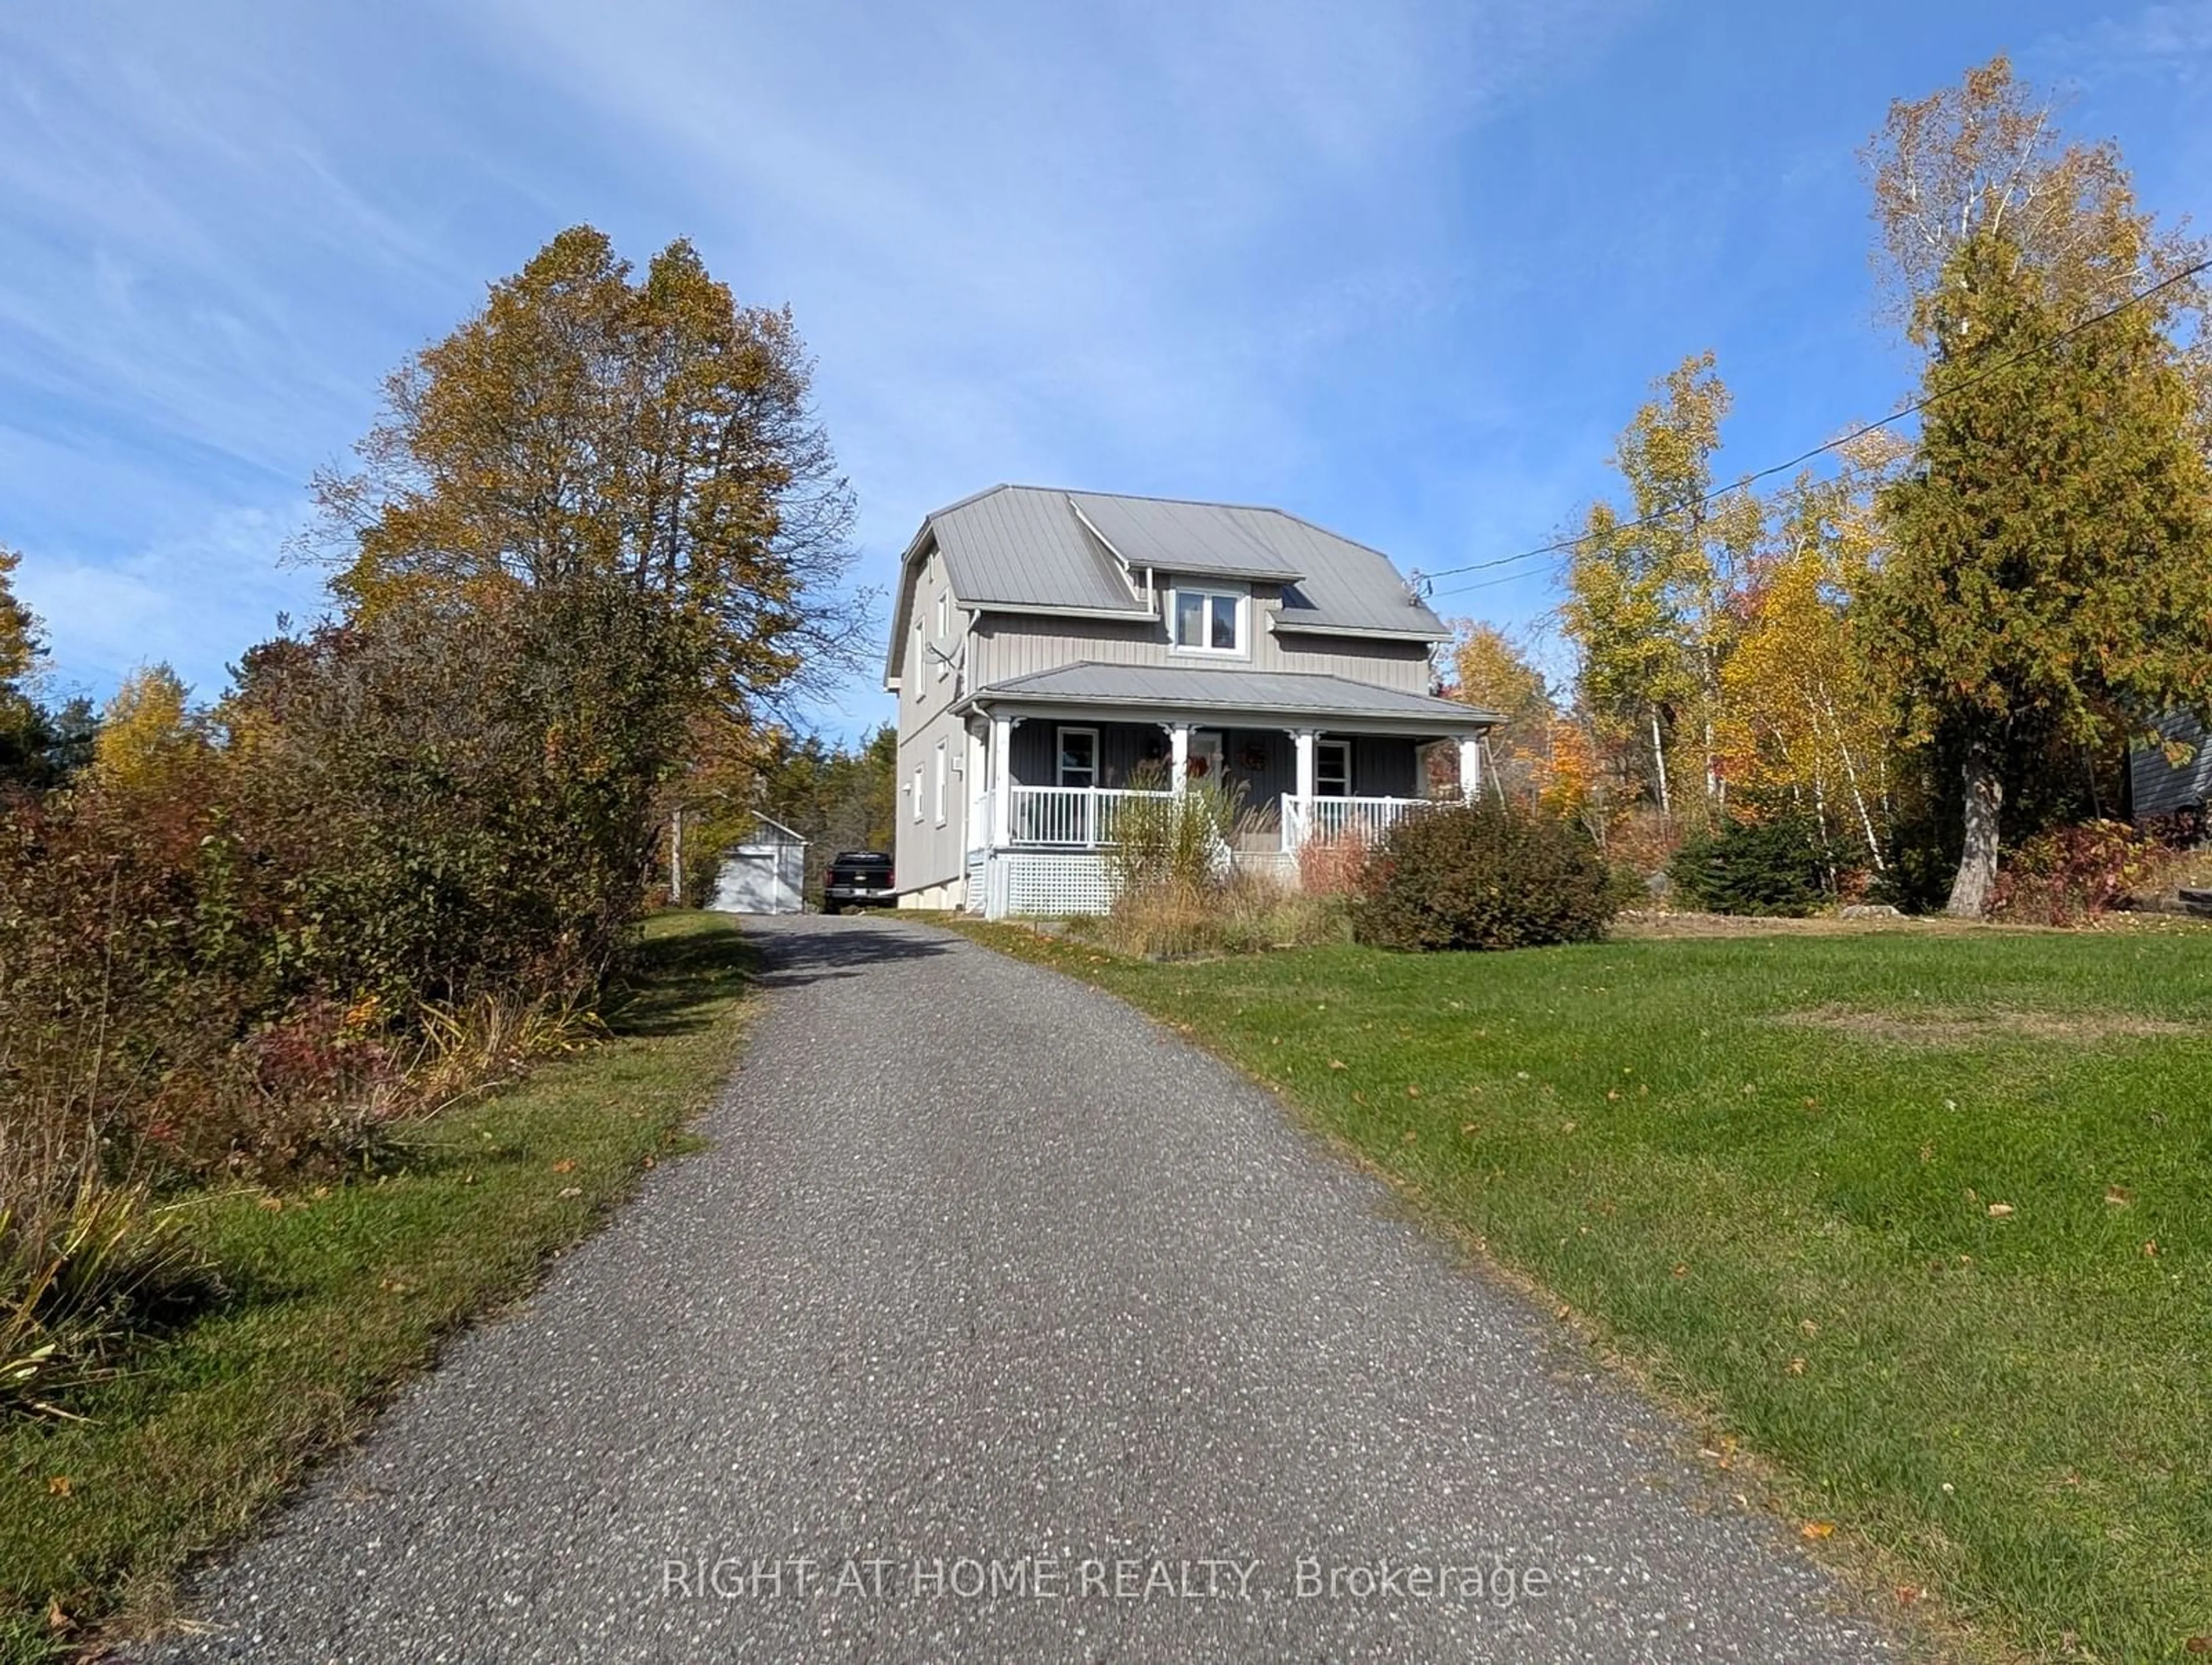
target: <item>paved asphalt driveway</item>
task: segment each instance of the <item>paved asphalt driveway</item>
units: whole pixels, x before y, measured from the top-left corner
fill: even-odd
[[[572,1255],[518,1316],[468,1336],[292,1510],[196,1591],[213,1629],[151,1656],[265,1662],[951,1660],[1856,1661],[1888,1656],[1778,1524],[1718,1499],[1678,1453],[1677,1430],[1589,1364],[1544,1318],[1393,1214],[1386,1192],[1293,1130],[1276,1101],[1108,997],[927,927],[869,917],[762,921],[770,1005],[700,1156],[662,1169],[607,1231]]]

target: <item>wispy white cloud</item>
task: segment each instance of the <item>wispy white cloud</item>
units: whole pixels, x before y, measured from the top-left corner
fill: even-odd
[[[102,697],[130,670],[149,662],[167,662],[205,699],[218,694],[241,649],[274,633],[279,614],[306,623],[318,611],[320,580],[317,574],[278,564],[277,554],[298,521],[260,508],[224,510],[198,526],[107,560],[51,556],[25,564],[18,574],[21,596],[42,618],[66,627],[65,652],[53,678],[60,692]]]
[[[2089,26],[2075,0],[1927,9],[1924,0],[1874,0],[1842,31],[1758,0],[1667,9],[1644,0],[1112,0],[1077,7],[995,0],[938,7],[756,0],[390,0],[368,9],[209,0],[197,6],[0,10],[0,538],[26,550],[25,586],[49,617],[64,673],[94,683],[151,655],[205,681],[313,586],[268,564],[302,507],[305,478],[367,426],[383,373],[453,324],[561,225],[591,220],[635,257],[685,234],[748,301],[791,303],[820,361],[819,404],[862,499],[863,581],[880,581],[923,510],[1002,477],[1285,501],[1431,569],[1543,541],[1605,484],[1601,458],[1651,374],[1710,343],[1741,396],[1731,447],[1761,463],[1893,398],[1898,369],[1868,348],[1863,211],[1850,156],[1891,96],[1918,94],[2013,37],[2054,39],[2118,85],[2144,73],[2194,77],[2212,39],[2212,4],[2157,3]],[[1508,617],[1546,605],[1535,580],[1466,598]],[[859,687],[842,716],[872,721],[881,704]]]
[[[1493,103],[1528,92],[1553,58],[1589,48],[1622,6],[1512,1],[1457,15],[1400,3],[1348,9],[1301,3],[905,9],[832,4],[781,15],[781,27],[701,29],[696,10],[652,0],[617,15],[591,5],[512,4],[497,22],[561,95],[599,111],[642,174],[660,175],[708,216],[701,240],[733,252],[756,282],[803,295],[802,320],[822,354],[842,442],[866,480],[878,538],[900,537],[923,507],[1006,474],[1095,479],[1103,467],[1185,479],[1279,471],[1322,441],[1305,431],[1304,380],[1347,337],[1430,303],[1436,228],[1451,214],[1443,159],[1452,139]],[[823,87],[836,87],[836,118],[823,120]]]
[[[2130,15],[2102,17],[2059,32],[2038,48],[2036,55],[2067,74],[2086,79],[2118,76],[2152,75],[2194,83],[2212,71],[2212,0],[2160,0]]]

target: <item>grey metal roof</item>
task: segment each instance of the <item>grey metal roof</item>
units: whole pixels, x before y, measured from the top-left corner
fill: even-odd
[[[962,605],[1134,613],[1143,611],[1140,590],[1124,574],[1121,562],[1167,575],[1235,576],[1285,586],[1277,629],[1406,635],[1438,641],[1449,634],[1436,614],[1408,594],[1401,576],[1386,556],[1278,509],[1007,485],[993,489],[931,514],[924,523],[944,553],[956,596]]]
[[[1099,495],[1070,493],[1069,501],[1129,568],[1152,568],[1160,573],[1249,579],[1284,583],[1296,580],[1304,574],[1250,523],[1268,511],[1242,510],[1224,505]]]
[[[1477,728],[1497,723],[1498,714],[1455,701],[1386,688],[1327,674],[1184,666],[1146,666],[1084,661],[990,684],[970,694],[967,703],[987,707],[995,702],[1073,703],[1205,711],[1220,710],[1326,717],[1355,717],[1433,721],[1441,726]]]
[[[944,556],[956,599],[963,605],[1046,607],[1143,614],[1143,598],[1132,589],[1114,557],[1085,531],[1063,492],[1001,486],[932,515],[927,522]]]

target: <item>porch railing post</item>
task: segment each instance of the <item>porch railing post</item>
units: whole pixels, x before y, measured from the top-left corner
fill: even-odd
[[[991,734],[990,767],[994,796],[994,825],[991,830],[992,848],[1004,848],[1011,843],[1012,798],[1010,764],[1011,738],[1013,724],[1009,717],[993,715]]]
[[[1292,817],[1285,816],[1285,849],[1293,851],[1311,835],[1310,809],[1316,796],[1316,731],[1308,728],[1292,730],[1295,764],[1295,793],[1300,805],[1295,836],[1291,835]]]

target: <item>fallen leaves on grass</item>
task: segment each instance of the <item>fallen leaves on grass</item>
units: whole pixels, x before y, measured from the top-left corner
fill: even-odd
[[[67,1498],[71,1495],[73,1482],[71,1477],[64,1475],[56,1475],[49,1478],[47,1486],[49,1495],[57,1498]]]
[[[2130,1194],[2123,1188],[2115,1185],[2107,1187],[2104,1194],[2104,1200],[2108,1205],[2117,1207],[2129,1206],[2132,1200]]]
[[[2011,1218],[2014,1212],[2013,1206],[2004,1202],[1994,1202],[1988,1205],[1986,1212],[1989,1217],[1994,1219],[2002,1219]]]
[[[551,1171],[563,1174],[573,1172],[577,1165],[574,1158],[564,1158],[555,1161],[551,1165]]]
[[[1945,1048],[2015,1040],[2091,1043],[2109,1039],[2148,1039],[2190,1034],[2188,1024],[2130,1012],[2038,1012],[1936,1006],[1904,1013],[1830,1006],[1783,1015],[1774,1021],[1790,1026],[1814,1027],[1875,1042],[1906,1047]]]
[[[1812,1521],[1805,1523],[1801,1528],[1801,1535],[1808,1540],[1820,1540],[1832,1537],[1835,1530],[1835,1523],[1830,1521]]]

